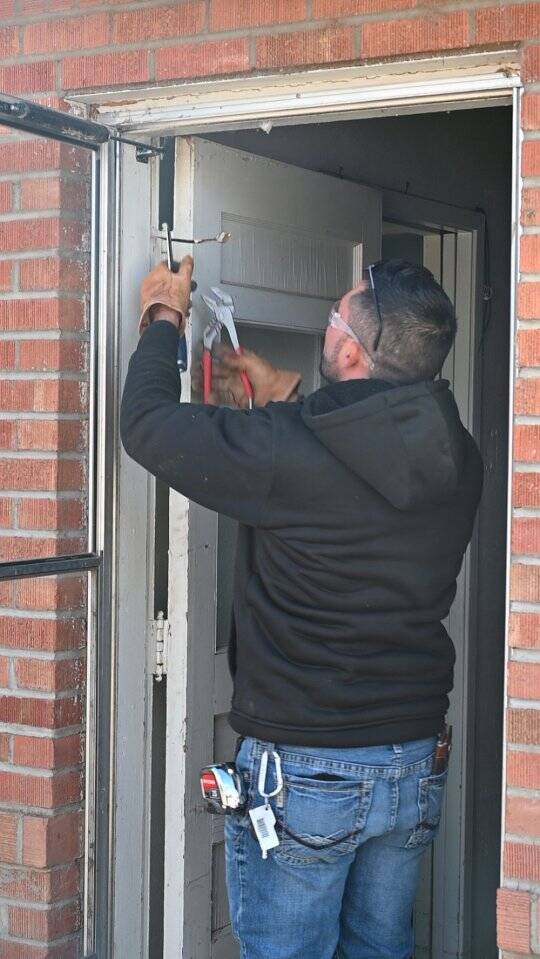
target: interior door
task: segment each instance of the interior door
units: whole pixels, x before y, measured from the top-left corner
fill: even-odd
[[[226,245],[208,244],[195,249],[195,274],[198,284],[187,345],[194,356],[209,316],[200,295],[217,283],[234,297],[241,342],[261,351],[276,362],[303,370],[305,390],[317,387],[321,340],[331,304],[361,278],[362,265],[380,258],[381,228],[381,197],[375,190],[198,139],[177,140],[175,199],[175,232],[181,236],[212,236],[225,229],[232,237]],[[204,812],[199,788],[199,769],[209,761],[233,758],[235,737],[226,720],[232,690],[226,660],[235,532],[234,523],[191,503],[171,490],[169,528],[169,613],[170,635],[167,688],[164,955],[206,959],[229,959],[238,955],[229,926],[224,878],[223,821]],[[189,373],[183,384],[183,400],[190,397]]]

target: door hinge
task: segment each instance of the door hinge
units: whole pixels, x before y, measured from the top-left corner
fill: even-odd
[[[163,612],[159,611],[156,619],[149,622],[150,628],[151,646],[153,658],[153,663],[152,672],[156,682],[161,682],[162,678],[167,675],[167,654],[169,630],[169,622],[164,616]]]

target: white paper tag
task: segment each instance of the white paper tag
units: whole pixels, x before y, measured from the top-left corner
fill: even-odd
[[[262,805],[249,810],[255,833],[261,849],[263,858],[267,858],[267,851],[279,845],[279,840],[274,827],[276,820],[273,812],[270,806]]]

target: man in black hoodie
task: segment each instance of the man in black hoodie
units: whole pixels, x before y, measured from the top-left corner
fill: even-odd
[[[448,614],[481,492],[482,466],[476,445],[462,425],[447,381],[435,379],[453,342],[457,326],[452,305],[429,271],[397,260],[370,266],[365,281],[341,298],[329,315],[321,371],[329,384],[303,400],[297,398],[298,373],[277,370],[256,355],[222,357],[220,395],[241,405],[240,369],[247,370],[256,391],[253,411],[180,402],[176,346],[188,306],[192,261],[186,258],[176,279],[160,264],[143,284],[144,334],[130,362],[122,403],[121,434],[127,452],[154,475],[194,501],[240,521],[229,657],[235,687],[229,722],[242,738],[237,761],[248,791],[248,810],[226,823],[227,876],[233,928],[248,959],[375,959],[409,959],[413,949],[411,918],[421,856],[437,832],[447,769],[434,767],[436,736],[444,728],[455,652],[442,622]]]

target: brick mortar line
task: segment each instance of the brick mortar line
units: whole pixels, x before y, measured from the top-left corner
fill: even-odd
[[[90,211],[89,206],[80,208],[64,207],[32,208],[13,208],[0,215],[0,225],[3,224],[19,223],[23,222],[50,219],[59,219],[65,222],[72,222],[81,223],[84,225],[90,225]],[[0,142],[0,157],[1,155],[1,140]],[[86,216],[87,223],[83,220]]]
[[[37,940],[25,938],[19,938],[13,937],[3,930],[0,934],[2,938],[2,940],[19,945],[26,945],[42,947],[44,946],[43,940]],[[71,933],[65,936],[55,939],[47,939],[46,946],[53,946],[66,944],[78,940],[80,937],[80,929],[75,934]]]
[[[77,699],[81,698],[80,693],[85,692],[82,686],[72,690],[64,690],[52,691],[31,689],[13,688],[6,688],[2,691],[9,694],[12,698],[19,699],[30,699],[38,702],[43,701],[55,703],[60,700]]]
[[[22,609],[19,607],[2,607],[0,610],[0,620],[7,617],[11,618],[32,619],[40,620],[44,619],[54,622],[58,621],[83,620],[87,617],[87,612],[85,609],[69,610],[46,610]],[[75,576],[81,574],[77,573],[69,574]],[[0,645],[0,654],[4,648]],[[26,647],[21,647],[23,653]],[[59,574],[61,576],[67,574]],[[54,653],[54,650],[49,651]]]
[[[91,185],[91,174],[84,174],[76,170],[72,170],[62,164],[40,170],[31,169],[25,171],[17,170],[12,173],[6,172],[0,173],[0,180],[10,182],[17,188],[28,181],[45,180],[59,181],[71,185],[76,184]],[[50,137],[42,136],[36,142],[35,135],[30,139],[26,140],[21,136],[12,138],[8,135],[2,134],[0,141],[0,147],[7,146],[13,146],[17,144],[50,141]],[[70,117],[69,112],[60,111]],[[80,149],[87,149],[81,144]],[[62,146],[69,147],[69,143]],[[72,145],[75,150],[79,148]]]
[[[21,302],[47,300],[57,300],[61,301],[70,300],[74,300],[85,305],[90,292],[70,291],[63,288],[53,289],[42,290],[11,290],[0,294],[0,302]],[[1,334],[2,338],[6,338],[9,334],[9,330]],[[85,335],[89,338],[89,332]]]
[[[507,750],[509,752],[518,754],[523,753],[531,753],[535,755],[540,755],[540,745],[532,745],[516,744],[508,743]]]
[[[24,839],[23,818],[24,817],[20,816],[17,821],[16,834],[16,840],[17,856],[18,860],[22,862],[24,858]]]
[[[540,650],[535,650],[534,648],[517,646],[510,644],[511,648],[511,655],[510,662],[540,665]]]
[[[38,221],[55,219],[61,219],[70,222],[81,223],[81,219],[77,215],[78,212],[83,212],[89,216],[90,212],[88,208],[73,209],[48,210],[16,210],[9,212],[0,214],[0,224],[5,223],[16,223]],[[1,140],[0,142],[0,152],[1,150]]]
[[[68,661],[82,659],[86,659],[86,651],[85,647],[78,649],[61,650],[57,651],[35,650],[31,649],[27,651],[19,649],[15,650],[0,646],[0,655],[15,662],[20,660],[25,662],[29,660],[37,662],[51,663]],[[76,687],[77,692],[81,687]]]
[[[79,811],[85,803],[85,798],[74,803],[61,805],[53,807],[28,806],[15,803],[10,804],[0,801],[0,812],[9,812],[33,815],[47,816],[50,818],[65,813]],[[17,864],[9,864],[11,868]]]
[[[0,382],[24,382],[47,381],[54,381],[59,380],[63,382],[69,382],[85,384],[89,383],[89,376],[87,371],[51,370],[52,371],[42,370],[31,371],[11,370],[4,371],[0,369]]]
[[[60,451],[56,450],[46,451],[37,450],[33,451],[23,450],[0,450],[0,460],[24,460],[33,461],[42,460],[46,461],[52,459],[68,461],[86,462],[87,455],[85,452],[73,451]]]
[[[50,330],[36,330],[34,331],[0,331],[0,342],[40,342],[44,341],[51,342],[79,342],[87,345],[89,341],[89,334],[83,331],[61,330],[54,329]]]
[[[361,59],[362,55],[363,27],[363,23],[359,23],[353,27],[353,35],[352,39],[353,45],[353,51],[357,59]]]
[[[509,798],[517,798],[536,799],[540,800],[540,786],[537,790],[533,787],[526,787],[508,786],[506,790],[506,796]]]
[[[536,700],[531,700],[523,699],[516,697],[508,697],[508,707],[515,709],[523,709],[535,711],[540,711],[540,701]]]
[[[540,894],[540,881],[520,879],[515,877],[505,876],[504,879],[504,884],[502,888],[505,888],[517,891],[533,892],[535,895]],[[523,959],[523,957],[516,957],[516,959]]]
[[[67,537],[77,538],[81,538],[81,533],[86,531],[76,528],[56,529],[52,529],[36,527],[36,528],[13,527],[0,527],[0,537],[39,539],[50,539],[53,541]]]
[[[0,423],[4,420],[7,422],[26,420],[31,420],[35,423],[76,423],[79,419],[86,425],[88,422],[88,413],[59,413],[53,412],[37,413],[33,410],[13,410],[0,413]],[[58,490],[57,495],[71,495],[69,490]],[[9,490],[0,490],[0,496],[7,495]],[[25,495],[26,491],[21,489],[21,495]],[[42,494],[47,492],[41,489]]]
[[[18,263],[22,261],[54,256],[63,259],[71,260],[71,251],[68,247],[56,246],[57,247],[41,248],[24,252],[12,251],[9,253],[3,250],[0,254],[0,262],[5,260]],[[80,259],[89,255],[87,251],[73,248],[74,259]]]
[[[477,9],[477,7],[473,9],[469,9],[468,24],[469,41],[473,46],[476,42],[476,18],[475,14]]]
[[[540,847],[540,837],[531,837],[527,835],[516,834],[512,833],[505,833],[505,840],[508,842],[517,843],[521,845],[526,845],[532,848]]]
[[[37,912],[46,912],[52,909],[58,908],[62,908],[66,905],[79,902],[80,896],[77,895],[66,899],[56,900],[53,902],[38,902],[34,900],[23,900],[0,896],[0,904],[4,906],[13,906],[27,908]],[[33,869],[37,869],[49,872],[49,867],[39,867],[23,864],[23,868]],[[59,865],[64,866],[82,860],[81,856],[76,860],[71,860]],[[4,939],[5,937],[3,930],[0,934]],[[10,867],[19,864],[9,864]]]
[[[10,737],[19,736],[28,736],[35,739],[62,739],[72,735],[85,735],[86,731],[84,726],[79,723],[79,726],[69,727],[64,727],[59,730],[44,730],[43,727],[35,727],[35,731],[30,734],[13,731],[9,728],[1,730],[7,733]],[[1,724],[4,726],[16,725],[18,724]]]
[[[81,763],[67,767],[52,768],[25,766],[18,764],[11,764],[3,762],[0,763],[0,772],[8,772],[26,776],[33,776],[38,778],[51,779],[56,779],[74,772],[82,772],[84,769],[84,760]]]

